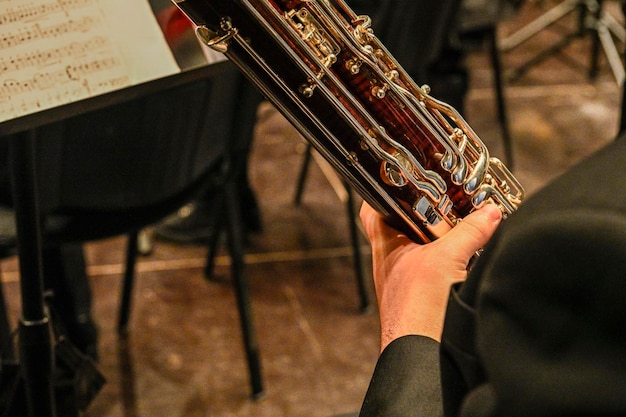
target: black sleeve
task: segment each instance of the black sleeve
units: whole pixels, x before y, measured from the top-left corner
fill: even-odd
[[[439,343],[432,339],[422,336],[406,336],[395,340],[386,347],[378,361],[360,413],[360,417],[374,416],[397,417],[417,416],[434,417],[442,415],[441,391],[439,361]]]

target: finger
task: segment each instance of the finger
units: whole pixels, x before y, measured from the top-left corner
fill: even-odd
[[[384,216],[370,206],[368,203],[364,202],[361,207],[360,214],[360,218],[370,242],[375,242],[387,244],[394,241],[394,244],[404,243],[411,240],[406,235],[388,224],[385,220]]]
[[[368,204],[367,202],[363,202],[360,212],[360,217],[366,233],[371,241],[373,238],[384,239],[388,238],[390,234],[396,233],[396,232],[388,230],[389,228],[385,222],[382,215]]]
[[[377,227],[376,223],[380,220],[378,220],[379,215],[367,202],[363,202],[360,211],[359,215],[364,228],[365,232],[371,242],[371,240],[375,235]]]
[[[496,230],[502,219],[502,214],[499,208],[494,204],[486,204],[486,205],[468,215],[457,225],[449,232],[440,239],[444,243],[449,243],[460,249],[464,257],[470,258],[480,249],[484,247]]]
[[[359,214],[362,223],[366,230],[371,226],[370,222],[375,221],[375,217],[379,215],[368,203],[364,201],[361,206]]]

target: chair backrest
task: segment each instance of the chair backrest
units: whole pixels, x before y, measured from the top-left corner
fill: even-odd
[[[413,76],[421,74],[423,70],[436,61],[448,41],[461,0],[380,0],[376,11],[372,14],[374,31],[377,35],[403,67]]]
[[[43,128],[36,149],[38,162],[39,182],[43,212],[63,210],[124,210],[153,204],[179,192],[211,170],[219,169],[221,163],[227,159],[233,127],[250,116],[236,114],[236,101],[238,86],[244,81],[233,71],[212,79],[181,86],[146,97],[66,120]]]

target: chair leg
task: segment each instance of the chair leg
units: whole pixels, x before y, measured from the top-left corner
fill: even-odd
[[[621,111],[619,117],[618,132],[618,136],[620,136],[626,132],[626,77],[622,80],[621,101]],[[622,2],[622,12],[625,17],[626,15],[626,2]],[[622,64],[626,69],[626,52],[622,56]]]
[[[259,353],[255,332],[247,277],[245,273],[243,227],[235,184],[231,182],[225,188],[225,207],[228,247],[231,259],[231,271],[239,313],[246,357],[248,362],[252,395],[255,399],[261,397],[264,391]]]
[[[214,277],[215,261],[219,247],[220,238],[221,238],[223,230],[223,219],[221,214],[226,212],[225,207],[225,198],[221,197],[215,204],[219,204],[217,211],[220,215],[215,216],[215,220],[213,226],[213,234],[209,240],[208,250],[206,263],[204,271],[205,277],[209,280],[213,280]]]
[[[496,27],[494,26],[489,31],[488,38],[491,58],[494,75],[494,81],[496,93],[497,111],[498,119],[501,129],[504,148],[505,160],[508,168],[512,170],[514,164],[512,139],[509,127],[508,115],[506,110],[502,74],[502,68],[497,40]]]
[[[626,133],[626,79],[624,79],[623,82],[621,96],[621,114],[620,112],[618,131],[620,135]],[[626,55],[624,61],[626,65]],[[626,9],[625,12],[626,15]]]
[[[296,206],[300,205],[308,170],[309,165],[312,153],[312,145],[309,143],[307,143],[304,157],[298,179],[294,202]]]
[[[207,259],[204,272],[205,276],[208,280],[213,280],[214,277],[215,261],[219,247],[219,240],[221,236],[221,230],[215,230],[214,234],[211,238],[208,248]]]
[[[126,259],[126,265],[123,279],[122,288],[121,300],[118,318],[118,326],[117,330],[119,335],[126,335],[130,314],[133,287],[134,283],[134,277],[136,260],[138,252],[138,232],[131,232],[128,236]]]
[[[8,313],[6,308],[6,304],[4,295],[3,284],[0,282],[0,364],[5,363],[13,363],[17,360],[14,349],[14,343],[11,329],[8,317]]]
[[[359,232],[356,218],[357,214],[354,197],[354,193],[350,186],[346,184],[345,188],[348,196],[347,207],[348,217],[351,239],[353,250],[353,260],[360,300],[360,309],[364,312],[368,311],[371,305],[366,280],[366,276],[364,271],[363,262],[359,238]]]

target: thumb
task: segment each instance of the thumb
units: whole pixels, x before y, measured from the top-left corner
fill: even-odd
[[[502,214],[499,208],[494,204],[486,204],[486,205],[468,215],[451,230],[438,240],[439,242],[452,245],[460,251],[459,255],[465,257],[469,260],[478,250],[484,247],[496,230],[502,219]]]

